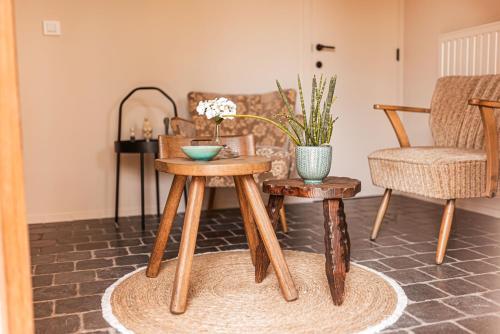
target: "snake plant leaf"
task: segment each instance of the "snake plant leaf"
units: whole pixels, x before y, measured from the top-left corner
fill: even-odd
[[[276,80],[277,88],[278,86],[279,93],[288,111],[289,116],[290,115],[293,115],[293,109],[290,104],[288,99],[283,90],[278,80]]]
[[[304,99],[302,86],[299,74],[297,77],[298,83],[299,93],[301,106],[302,116],[303,116],[304,128],[307,128],[307,114]]]

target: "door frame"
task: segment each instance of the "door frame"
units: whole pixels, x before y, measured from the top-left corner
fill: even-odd
[[[19,99],[14,16],[14,7],[13,0],[0,0],[0,167],[0,333],[33,333],[34,331],[29,242],[25,206],[21,136]]]

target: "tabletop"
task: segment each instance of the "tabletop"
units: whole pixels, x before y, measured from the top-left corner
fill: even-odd
[[[358,180],[346,177],[341,177],[331,176],[324,179],[323,183],[317,184],[305,184],[302,179],[290,179],[265,181],[263,185],[263,192],[275,195],[291,196],[313,198],[333,199],[336,198],[347,198],[355,196],[359,192],[361,191],[361,182]]]
[[[187,158],[155,159],[155,167],[158,171],[172,174],[190,176],[227,176],[248,175],[266,172],[271,169],[271,161],[269,158],[258,156],[242,156],[235,158],[216,159],[209,161],[197,161]]]

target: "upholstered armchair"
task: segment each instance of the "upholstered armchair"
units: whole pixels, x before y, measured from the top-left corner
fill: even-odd
[[[213,121],[197,114],[196,107],[200,101],[216,98],[222,96],[226,97],[236,103],[238,114],[254,114],[274,118],[279,114],[285,112],[285,106],[278,91],[263,94],[247,95],[238,95],[192,92],[188,93],[188,108],[191,119],[189,120],[177,117],[171,120],[173,134],[185,137],[213,137],[215,126]],[[255,141],[257,155],[269,157],[272,161],[272,169],[268,172],[257,176],[259,184],[268,179],[287,179],[294,171],[293,145],[289,141],[288,137],[275,127],[260,120],[244,118],[222,121],[221,128],[221,134],[225,136],[253,134]],[[234,187],[233,179],[229,177],[208,177],[206,185],[210,190],[208,204],[209,209],[213,208],[214,199],[217,188],[228,187]],[[291,106],[295,106],[296,94],[294,90],[284,90]],[[281,213],[281,220],[284,231],[286,229],[286,222],[284,209]]]
[[[500,97],[500,75],[489,75],[485,76],[454,76],[440,78],[437,82],[433,96],[430,109],[383,105],[375,105],[374,109],[384,111],[395,131],[400,147],[379,150],[372,153],[368,157],[372,180],[375,185],[386,189],[373,226],[371,240],[376,238],[389,203],[392,190],[400,191],[446,201],[441,223],[436,254],[436,263],[441,264],[444,258],[453,218],[456,199],[463,199],[495,196],[498,189],[499,155],[499,142],[498,132],[500,128]],[[434,142],[433,147],[412,147],[397,111],[430,114],[430,126]]]

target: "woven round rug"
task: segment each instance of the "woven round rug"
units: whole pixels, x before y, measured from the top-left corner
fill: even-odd
[[[332,302],[325,273],[325,255],[294,251],[285,251],[285,256],[300,297],[294,302],[286,302],[282,296],[276,277],[270,266],[266,279],[257,285],[254,280],[254,270],[248,251],[230,251],[201,254],[194,257],[186,313],[174,316],[169,310],[173,280],[177,263],[176,259],[164,262],[157,278],[146,278],[144,267],[124,276],[107,289],[102,300],[103,315],[110,325],[122,333],[305,333],[374,333],[394,323],[402,313],[407,301],[404,291],[391,279],[371,269],[353,263],[347,276],[345,302],[340,306],[335,306]]]

